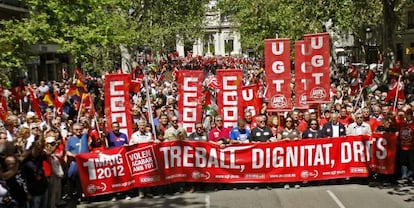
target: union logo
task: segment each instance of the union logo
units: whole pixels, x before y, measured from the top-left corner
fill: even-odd
[[[327,94],[324,88],[320,87],[316,87],[311,90],[310,96],[312,100],[324,100],[327,96]]]
[[[287,108],[287,100],[285,96],[280,94],[273,96],[271,100],[271,106],[274,108]]]

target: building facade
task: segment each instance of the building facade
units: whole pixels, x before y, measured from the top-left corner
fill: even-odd
[[[59,46],[55,44],[37,44],[30,47],[29,50],[31,55],[27,58],[26,62],[26,66],[27,70],[7,70],[11,72],[10,76],[11,80],[15,80],[23,78],[31,82],[39,82],[42,80],[46,81],[57,80],[62,78],[62,69],[66,66],[68,62],[68,58],[65,54],[58,54]],[[20,19],[24,18],[28,16],[29,12],[26,5],[20,0],[0,0],[0,19],[5,20]]]
[[[405,21],[406,29],[403,33],[398,34],[398,37],[396,41],[397,54],[396,55],[396,60],[400,60],[404,67],[405,66],[409,64],[414,64],[414,5],[413,3],[410,7],[406,8],[405,13],[403,17],[404,21]]]
[[[226,56],[230,55],[235,56],[242,54],[242,50],[240,40],[240,34],[237,30],[236,25],[228,21],[228,19],[220,14],[220,12],[213,11],[216,5],[216,1],[212,1],[206,6],[207,12],[205,15],[204,24],[204,37],[194,41],[194,43],[190,49],[193,56]],[[177,42],[176,49],[180,56],[186,56],[188,48],[186,48],[182,42],[178,40]]]

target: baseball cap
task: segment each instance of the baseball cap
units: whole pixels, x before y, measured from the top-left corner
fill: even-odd
[[[51,143],[56,142],[56,138],[52,136],[48,136],[50,137],[46,137],[45,140],[46,143]]]

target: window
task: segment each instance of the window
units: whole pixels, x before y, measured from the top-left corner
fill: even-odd
[[[407,29],[414,29],[414,10],[410,10],[412,11],[408,11],[407,14],[407,21],[408,19],[407,24]]]

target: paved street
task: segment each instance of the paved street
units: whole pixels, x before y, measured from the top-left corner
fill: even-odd
[[[292,207],[311,208],[372,208],[410,208],[414,207],[414,186],[410,185],[399,187],[390,187],[386,188],[374,187],[368,187],[367,185],[349,184],[347,185],[332,185],[303,187],[299,189],[292,188],[288,190],[281,188],[276,188],[269,190],[264,188],[257,190],[247,190],[243,189],[233,190],[221,190],[214,192],[206,192],[178,194],[165,196],[164,198],[140,199],[137,197],[133,198],[129,201],[125,200],[119,200],[115,202],[108,201],[96,202],[78,205],[78,207],[85,208],[112,208],[153,207],[166,207],[213,208],[231,208],[235,207],[240,208],[262,208],[271,207],[288,208]]]

